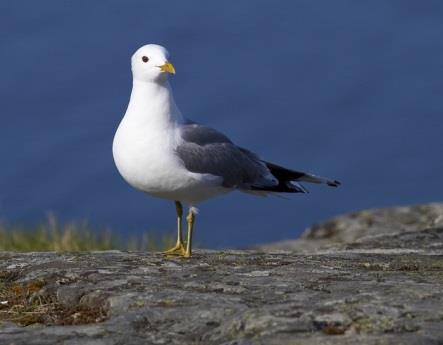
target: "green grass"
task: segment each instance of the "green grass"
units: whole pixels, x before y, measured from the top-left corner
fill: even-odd
[[[50,215],[45,223],[31,228],[19,226],[14,226],[0,225],[0,251],[18,251],[22,252],[39,251],[96,251],[117,249],[135,251],[159,251],[171,246],[174,241],[172,236],[149,233],[145,233],[139,237],[133,237],[125,241],[114,235],[109,229],[93,229],[85,223],[78,223],[74,222],[62,224],[59,223],[54,216]]]

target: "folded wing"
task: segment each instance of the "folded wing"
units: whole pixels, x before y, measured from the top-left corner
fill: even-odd
[[[255,154],[237,146],[223,134],[211,128],[193,122],[189,122],[181,127],[181,141],[176,148],[176,153],[183,163],[187,170],[195,173],[208,174],[222,177],[224,187],[237,189],[245,191],[255,191],[285,193],[308,192],[298,181],[302,181],[314,183],[325,183],[331,186],[339,186],[338,181],[329,180],[306,173],[288,169],[262,160]]]

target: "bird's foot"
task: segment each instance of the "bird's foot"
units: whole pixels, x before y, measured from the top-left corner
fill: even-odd
[[[175,246],[163,252],[162,253],[166,255],[173,255],[186,256],[186,251],[183,243],[181,242],[177,242]]]
[[[192,255],[190,250],[185,250],[187,251],[184,251],[183,257],[186,258],[190,258]]]

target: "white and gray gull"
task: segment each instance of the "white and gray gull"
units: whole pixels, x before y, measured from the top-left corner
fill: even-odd
[[[174,101],[167,74],[175,74],[175,69],[168,60],[169,54],[163,46],[148,44],[138,49],[132,57],[131,62],[133,78],[133,86],[127,110],[116,132],[113,143],[113,157],[119,172],[132,187],[153,196],[175,201],[177,216],[177,240],[176,245],[164,253],[190,257],[192,253],[192,232],[196,214],[195,205],[203,200],[236,190],[261,195],[273,193],[305,193],[306,189],[298,182],[320,183],[335,187],[339,185],[338,181],[327,179],[303,172],[289,169],[266,161],[250,151],[236,145],[226,136],[216,130],[194,122],[184,117]],[[182,202],[189,207],[187,241],[182,240]]]

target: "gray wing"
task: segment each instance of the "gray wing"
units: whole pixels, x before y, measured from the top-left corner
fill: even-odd
[[[268,187],[278,184],[278,181],[271,175],[269,170],[263,162],[253,153],[237,146],[228,138],[223,134],[211,128],[192,122],[188,122],[182,126],[181,131],[182,142],[176,149],[176,153],[183,162],[187,170],[195,173],[210,174],[223,177],[223,186],[231,188],[248,189],[258,189],[262,187]]]

